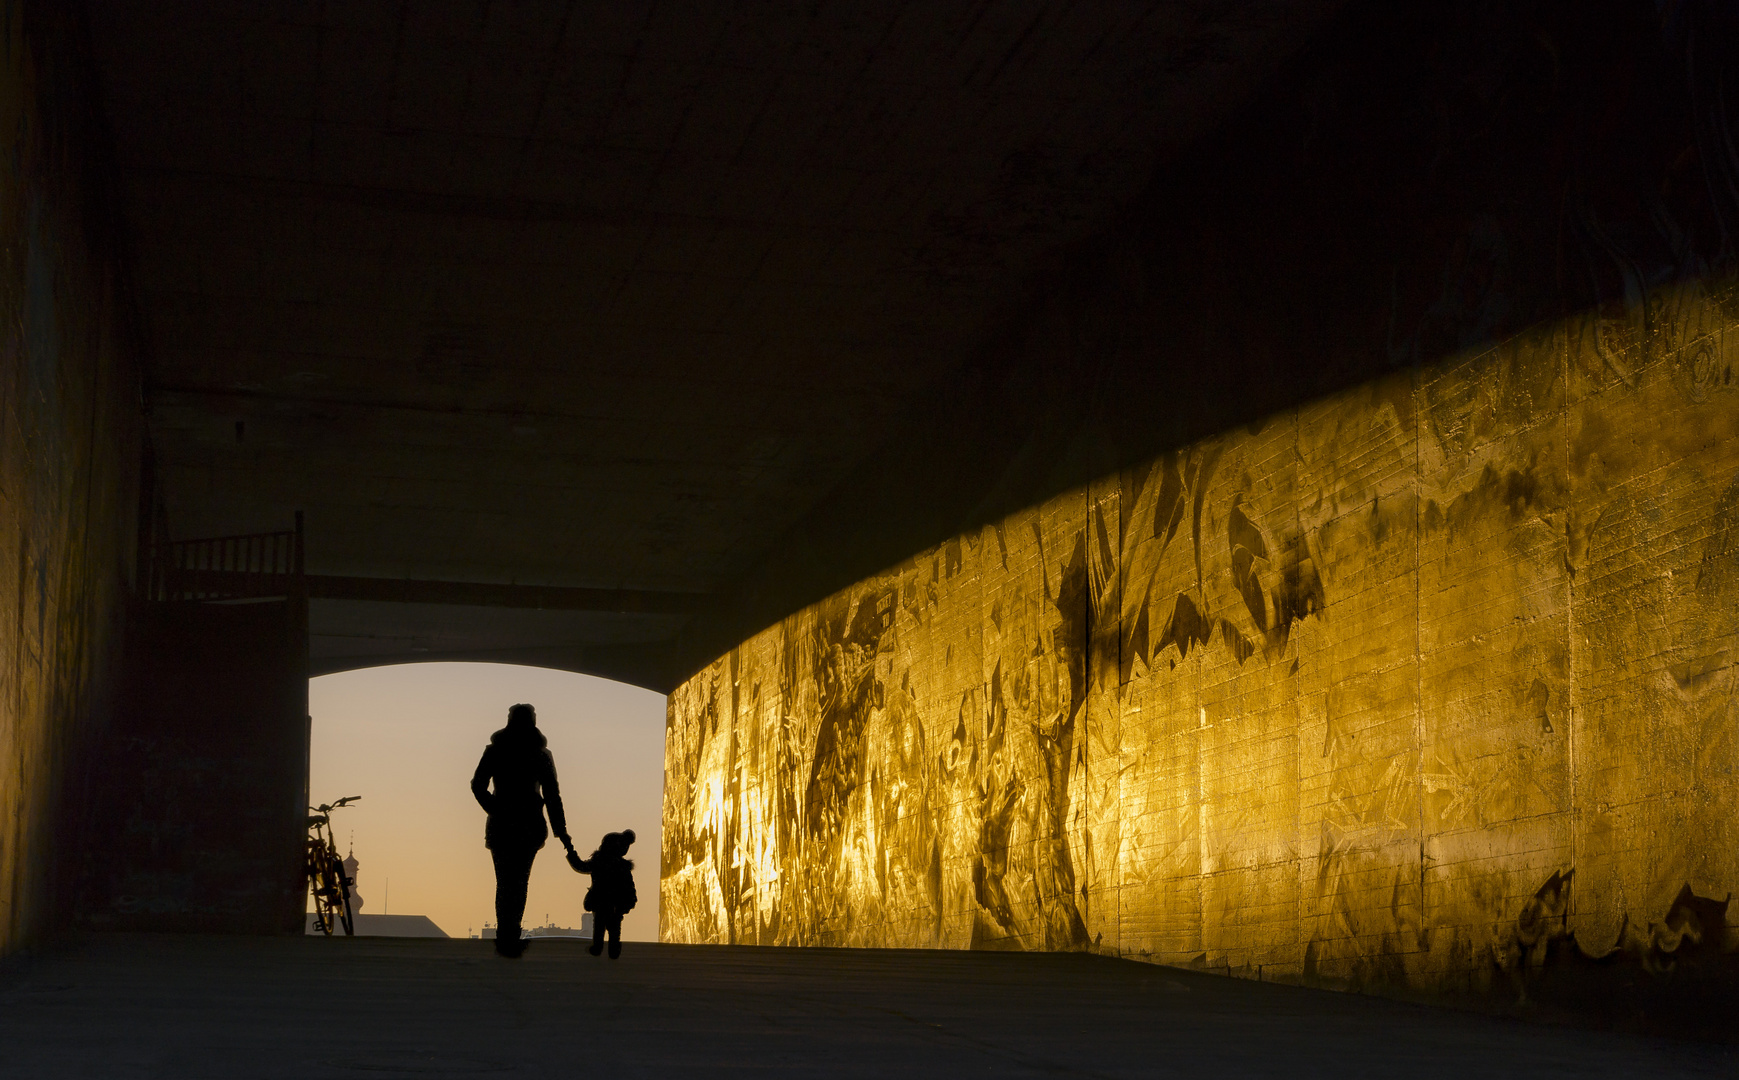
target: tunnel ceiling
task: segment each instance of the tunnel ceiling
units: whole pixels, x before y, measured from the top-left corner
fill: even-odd
[[[981,348],[1049,252],[1090,235],[1149,183],[1157,166],[1244,101],[1335,3],[743,3],[739,4],[342,2],[266,6],[201,0],[92,0],[92,49],[112,136],[150,367],[148,402],[160,500],[174,538],[281,528],[305,509],[311,574],[715,595],[768,555],[784,531],[871,453],[910,405]],[[636,677],[607,646],[658,648],[688,617],[681,602],[623,614],[610,604],[468,605],[437,597],[315,600],[315,670],[431,656],[514,659]]]

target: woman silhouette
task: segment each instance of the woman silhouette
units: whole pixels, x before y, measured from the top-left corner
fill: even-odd
[[[552,829],[571,855],[575,852],[567,830],[554,764],[545,736],[537,729],[534,707],[523,703],[509,708],[507,726],[493,733],[471,781],[471,791],[488,816],[485,838],[493,859],[496,878],[496,951],[503,956],[517,957],[525,951],[521,928],[531,867]],[[547,808],[549,828],[543,823]]]

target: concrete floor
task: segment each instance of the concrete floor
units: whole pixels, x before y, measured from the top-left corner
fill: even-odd
[[[101,934],[36,957],[15,957],[0,965],[0,1077],[368,1077],[488,1074],[516,1076],[977,1075],[1391,1077],[1734,1076],[1739,1057],[1728,1048],[1509,1022],[1346,995],[1256,984],[1088,956],[692,947],[628,943],[623,961],[593,959],[577,943],[543,942],[518,962],[496,959],[483,942],[400,939],[281,939]]]

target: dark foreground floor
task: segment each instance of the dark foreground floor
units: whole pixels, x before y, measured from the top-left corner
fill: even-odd
[[[1739,1057],[1723,1047],[1521,1024],[1346,995],[1251,983],[1087,956],[692,947],[629,943],[624,960],[593,959],[575,942],[541,942],[520,962],[499,960],[476,941],[99,935],[44,956],[9,960],[0,970],[0,1077],[380,1077],[487,1074],[529,1077],[750,1076],[962,1076],[1394,1077],[1739,1076]]]

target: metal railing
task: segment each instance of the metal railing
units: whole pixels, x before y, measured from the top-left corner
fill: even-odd
[[[152,547],[147,595],[152,600],[213,601],[299,595],[305,591],[302,513],[298,510],[294,530],[159,543]]]

